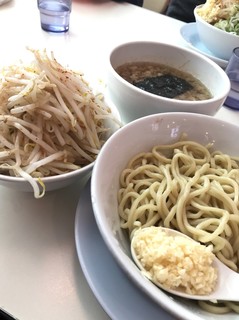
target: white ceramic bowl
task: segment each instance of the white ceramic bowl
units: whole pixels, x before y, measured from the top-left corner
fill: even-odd
[[[107,85],[109,95],[118,108],[124,123],[127,123],[138,118],[151,114],[166,112],[188,112],[213,115],[217,112],[224,102],[230,89],[230,83],[228,78],[224,71],[215,63],[208,58],[192,50],[163,43],[142,41],[137,42],[132,42],[121,44],[112,50],[109,57],[109,62],[108,81]],[[122,78],[114,69],[125,63],[134,61],[147,61],[165,64],[180,70],[190,73],[202,82],[209,90],[213,96],[211,99],[199,101],[191,101],[171,99],[156,95],[145,91],[138,88]]]
[[[194,9],[194,13],[198,34],[201,41],[216,57],[226,60],[229,60],[232,54],[234,48],[239,46],[239,36],[229,33],[214,26],[207,22],[201,17],[197,14],[197,9],[204,5],[200,5]]]
[[[199,142],[203,144],[214,141],[215,147],[231,155],[239,155],[239,145],[235,143],[235,137],[239,136],[239,127],[206,115],[202,115],[189,113],[165,113],[163,114],[151,115],[134,121],[126,125],[115,133],[106,143],[103,147],[97,159],[92,173],[91,186],[91,194],[94,214],[101,234],[112,255],[127,274],[142,290],[159,304],[175,315],[178,319],[191,320],[234,320],[238,319],[238,314],[231,313],[223,315],[217,315],[209,313],[201,309],[195,302],[174,297],[162,291],[145,278],[142,275],[132,260],[130,252],[130,245],[128,237],[120,227],[117,198],[117,194],[119,187],[119,177],[122,170],[130,159],[137,153],[149,150],[157,144],[166,144],[179,139],[182,133],[187,132],[188,138]]]
[[[90,177],[95,161],[81,168],[71,172],[53,176],[47,177],[41,179],[45,186],[46,192],[59,189],[67,186],[77,181],[81,181],[83,182]],[[20,191],[27,192],[33,192],[33,189],[29,182],[24,179],[20,177],[16,177],[0,174],[0,185],[13,189]],[[121,120],[119,113],[115,105],[108,99],[106,103],[111,108],[112,112],[118,123],[111,121],[107,120],[106,127],[110,128],[110,131],[106,133],[105,139],[107,139],[116,131],[120,128],[120,124]]]

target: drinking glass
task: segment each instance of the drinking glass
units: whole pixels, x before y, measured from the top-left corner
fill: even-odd
[[[40,14],[40,16],[41,26],[43,30],[53,32],[65,32],[69,30],[69,24],[72,2],[72,0],[38,0],[38,7]]]
[[[227,106],[231,108],[239,110],[239,47],[234,48],[234,49],[230,58],[227,66],[225,70],[230,80],[231,85],[231,89],[225,102],[223,103]]]

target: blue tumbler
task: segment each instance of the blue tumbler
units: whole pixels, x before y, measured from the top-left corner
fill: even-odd
[[[41,26],[43,30],[53,32],[67,32],[69,29],[69,23],[71,10],[72,2],[71,0],[38,0],[38,8],[40,12],[40,16]]]

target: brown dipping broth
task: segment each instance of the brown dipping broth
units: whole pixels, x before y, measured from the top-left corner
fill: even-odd
[[[133,62],[131,63],[126,63],[116,68],[115,71],[123,78],[127,81],[141,89],[157,95],[180,100],[189,100],[193,101],[204,100],[212,98],[212,95],[203,83],[191,74],[169,66],[163,64],[148,62]]]

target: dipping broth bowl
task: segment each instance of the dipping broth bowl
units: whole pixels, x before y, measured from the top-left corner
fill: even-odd
[[[224,71],[214,62],[200,54],[192,50],[168,44],[158,42],[142,41],[135,41],[121,44],[113,48],[109,56],[109,64],[107,88],[107,92],[109,96],[116,105],[120,113],[123,123],[127,123],[138,118],[152,114],[167,112],[189,112],[209,115],[213,116],[223,104],[227,96],[230,89],[230,83],[228,78]],[[150,62],[165,65],[191,75],[201,82],[207,88],[211,94],[210,99],[200,100],[178,100],[154,94],[137,87],[119,75],[116,69],[126,63],[131,63],[133,62]]]

